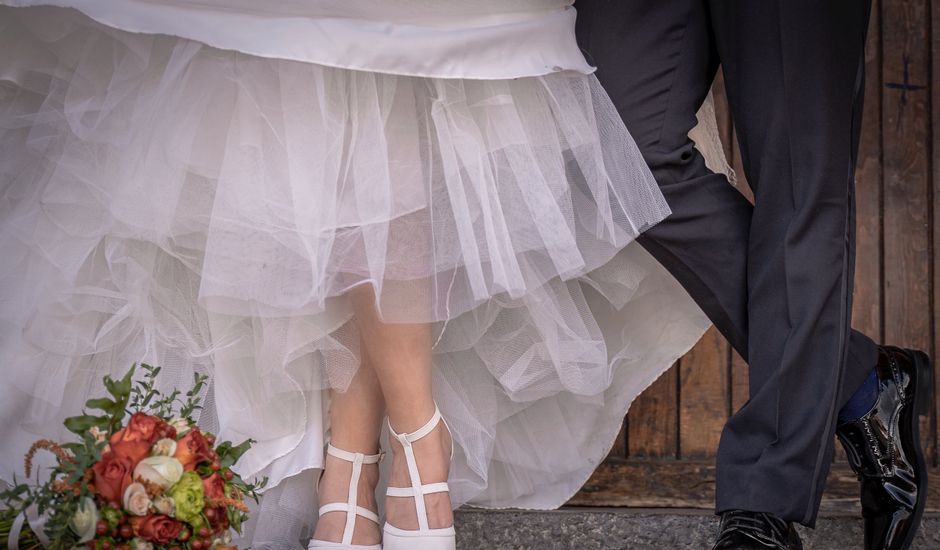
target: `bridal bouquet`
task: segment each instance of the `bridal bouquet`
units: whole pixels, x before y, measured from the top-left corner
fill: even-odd
[[[103,378],[109,397],[88,400],[86,407],[101,414],[86,413],[65,420],[65,427],[81,440],[61,445],[47,439],[35,442],[25,457],[25,476],[31,476],[35,454],[41,450],[53,453],[57,459],[46,484],[17,484],[0,494],[0,545],[27,550],[44,548],[63,550],[82,548],[101,550],[231,550],[231,529],[239,533],[247,515],[246,497],[258,500],[257,492],[265,482],[247,483],[231,468],[252,443],[217,442],[212,434],[199,430],[192,417],[201,407],[198,397],[207,379],[197,374],[192,388],[183,396],[178,390],[164,396],[154,387],[160,368],[141,365],[146,375],[134,382],[135,365],[122,379]]]

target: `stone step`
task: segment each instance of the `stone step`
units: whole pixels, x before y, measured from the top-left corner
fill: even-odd
[[[457,512],[458,549],[463,550],[552,550],[556,549],[597,550],[701,550],[710,548],[717,528],[717,518],[706,511],[677,509],[571,508],[549,511],[487,510],[464,508]],[[863,524],[859,517],[852,515],[828,515],[819,519],[816,529],[800,529],[806,550],[850,550],[863,548]],[[926,514],[912,550],[940,550],[940,514]]]

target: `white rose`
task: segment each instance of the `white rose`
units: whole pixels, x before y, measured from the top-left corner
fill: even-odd
[[[126,489],[123,498],[123,505],[125,510],[132,515],[141,516],[145,516],[149,512],[151,501],[144,486],[140,483],[135,482],[130,484]]]
[[[131,546],[132,550],[153,550],[153,545],[149,542],[138,538],[134,538],[131,542]]]
[[[134,480],[142,479],[146,481],[154,484],[165,490],[177,482],[181,477],[183,473],[183,467],[179,460],[173,457],[161,456],[152,456],[141,460],[135,468],[133,476]]]
[[[169,424],[175,429],[178,436],[182,436],[192,429],[192,427],[187,419],[178,417],[177,417],[170,420]]]
[[[96,426],[94,426],[89,430],[95,441],[99,443],[105,441],[107,437],[107,433],[101,430]]]
[[[100,519],[99,512],[92,498],[86,496],[80,503],[78,509],[73,516],[69,524],[70,529],[79,537],[79,543],[82,544],[92,540],[96,535],[96,529],[97,523]]]
[[[153,500],[153,505],[158,513],[171,517],[175,517],[175,502],[172,498],[164,496],[160,496]]]
[[[164,438],[156,442],[152,448],[151,453],[156,456],[172,456],[176,453],[177,443],[174,439]]]

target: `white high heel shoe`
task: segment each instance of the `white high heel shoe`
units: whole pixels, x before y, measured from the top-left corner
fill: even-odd
[[[386,522],[383,531],[383,545],[385,550],[456,550],[455,531],[454,526],[438,529],[430,529],[424,496],[428,494],[450,492],[447,482],[423,484],[420,477],[412,444],[426,436],[442,421],[446,430],[450,431],[439,410],[435,404],[435,413],[426,424],[414,432],[406,434],[396,433],[389,422],[389,433],[402,444],[405,455],[412,486],[407,488],[397,487],[388,487],[387,496],[413,498],[419,526],[419,530],[407,530],[398,528]],[[453,458],[453,440],[450,457]]]
[[[351,463],[353,467],[349,487],[347,502],[328,503],[320,507],[319,516],[332,512],[346,512],[346,522],[342,542],[334,542],[311,539],[308,546],[308,550],[320,549],[341,550],[382,550],[382,544],[368,545],[353,545],[352,541],[357,515],[374,522],[376,526],[380,524],[379,517],[374,512],[358,505],[358,485],[363,465],[377,464],[385,454],[366,455],[361,453],[353,453],[337,448],[330,444],[327,448],[327,454]]]

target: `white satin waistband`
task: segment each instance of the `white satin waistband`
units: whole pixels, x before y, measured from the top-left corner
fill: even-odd
[[[250,7],[237,2],[223,5],[218,1],[123,0],[119,2],[99,0],[0,0],[0,4],[16,6],[52,5],[75,8],[103,24],[131,32],[173,35],[199,41],[218,48],[238,51],[257,56],[294,60],[341,68],[411,76],[492,80],[544,75],[568,70],[590,75],[594,70],[583,57],[575,38],[575,8],[562,1],[524,2],[533,6],[506,13],[468,13],[455,4],[451,16],[440,8],[426,20],[396,15],[396,2],[383,2],[381,8],[367,18],[348,8],[324,9],[323,5],[312,5],[307,13],[298,7],[289,10],[266,6]]]

